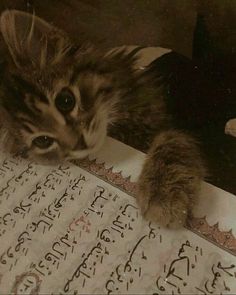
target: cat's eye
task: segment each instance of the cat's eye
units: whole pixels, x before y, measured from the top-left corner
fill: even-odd
[[[54,142],[54,139],[52,137],[46,136],[40,136],[38,137],[37,137],[32,141],[33,145],[41,149],[46,149],[50,147]]]
[[[55,100],[55,105],[58,110],[63,113],[68,113],[72,111],[74,109],[75,105],[75,98],[72,92],[68,89],[63,89],[57,96]]]

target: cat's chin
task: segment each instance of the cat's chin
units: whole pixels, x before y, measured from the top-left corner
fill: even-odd
[[[70,151],[68,155],[67,155],[65,159],[68,161],[72,160],[81,159],[88,157],[88,156],[97,152],[101,149],[105,141],[106,137],[106,132],[105,134],[100,136],[99,140],[97,140],[96,144],[91,144],[91,147],[90,147],[86,149],[80,150],[76,150]]]
[[[65,159],[68,161],[73,160],[86,158],[87,156],[91,154],[90,150],[77,150],[79,151],[74,151],[69,154]]]
[[[74,151],[70,152],[70,153],[66,158],[67,161],[73,160],[86,158],[87,157],[91,154],[92,154],[98,151],[100,149],[98,148],[93,148],[91,149],[82,150]]]
[[[65,159],[68,161],[72,160],[81,159],[88,157],[88,156],[97,152],[101,149],[104,143],[104,140],[98,144],[91,148],[90,148],[83,150],[79,150],[71,151],[67,157]]]

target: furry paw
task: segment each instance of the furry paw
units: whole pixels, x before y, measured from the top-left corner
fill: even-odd
[[[160,198],[156,195],[151,196],[151,190],[147,190],[145,191],[139,190],[137,197],[137,201],[140,207],[142,215],[148,220],[159,224],[169,228],[178,228],[183,226],[186,224],[187,218],[191,213],[191,204],[189,204],[188,197],[183,192],[175,193],[171,196],[169,195],[165,201],[160,201]]]
[[[137,202],[144,217],[150,221],[156,222],[167,227],[176,228],[185,225],[187,218],[191,213],[193,207],[197,202],[201,181],[204,177],[205,171],[201,158],[196,145],[192,138],[180,132],[172,131],[168,131],[156,137],[149,152],[138,182]]]

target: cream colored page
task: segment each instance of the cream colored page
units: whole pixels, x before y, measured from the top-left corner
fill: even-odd
[[[0,294],[142,294],[231,294],[236,292],[236,257],[235,222],[232,214],[236,205],[236,200],[233,196],[207,184],[203,184],[201,203],[196,209],[195,216],[188,229],[173,231],[166,230],[143,220],[135,201],[135,182],[145,155],[109,138],[101,152],[93,156],[97,161],[83,161],[80,165],[66,164],[56,167],[41,166],[22,160],[2,155],[0,165]],[[206,206],[215,197],[216,207],[212,205],[208,217]],[[222,215],[218,215],[219,205]]]

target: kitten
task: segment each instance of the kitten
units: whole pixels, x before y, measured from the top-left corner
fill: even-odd
[[[146,147],[150,146],[138,183],[137,201],[145,218],[169,227],[176,227],[184,225],[197,199],[201,181],[204,176],[204,168],[197,144],[193,138],[181,131],[174,129],[171,114],[167,112],[164,99],[160,94],[160,78],[155,68],[151,65],[142,71],[134,71],[135,53],[127,54],[123,51],[115,51],[105,55],[98,52],[90,46],[76,46],[60,31],[36,16],[17,11],[5,11],[1,16],[0,21],[2,36],[7,48],[6,61],[1,67],[0,107],[1,117],[0,121],[1,131],[4,135],[5,147],[8,151],[20,153],[25,156],[36,160],[57,162],[77,158],[82,158],[100,149],[107,134],[133,145],[137,142],[143,142]]]

